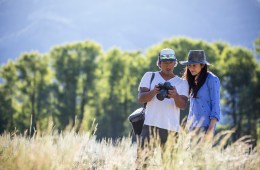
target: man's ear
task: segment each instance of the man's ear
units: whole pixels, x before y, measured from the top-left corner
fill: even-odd
[[[160,69],[161,67],[161,61],[157,60],[157,65]]]
[[[178,63],[178,61],[176,59],[174,67],[177,67]]]

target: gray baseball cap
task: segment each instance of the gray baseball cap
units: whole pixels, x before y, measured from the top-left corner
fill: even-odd
[[[177,61],[176,56],[174,50],[170,49],[171,48],[167,48],[162,50],[161,50],[159,54],[159,61],[163,62],[166,61]]]

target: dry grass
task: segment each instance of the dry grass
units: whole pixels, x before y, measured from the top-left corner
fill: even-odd
[[[78,134],[71,132],[66,132],[62,134],[48,134],[41,136],[36,136],[30,139],[19,135],[12,135],[7,133],[0,136],[0,170],[18,170],[40,170],[44,169],[48,170],[81,169],[135,169],[135,165],[137,145],[132,143],[130,138],[124,138],[119,141],[103,140],[98,142],[95,138],[95,136],[88,133]],[[177,144],[173,145],[170,139],[166,146],[166,150],[162,155],[160,147],[156,147],[151,154],[150,159],[147,161],[148,165],[148,169],[180,169],[184,170],[189,169],[204,169],[208,170],[217,169],[223,169],[227,170],[232,169],[259,169],[260,165],[259,144],[253,150],[248,143],[247,137],[242,138],[234,143],[227,145],[227,142],[232,132],[223,132],[214,138],[214,143],[218,141],[218,145],[212,147],[212,142],[202,143],[198,143],[190,140],[190,135],[181,131]]]

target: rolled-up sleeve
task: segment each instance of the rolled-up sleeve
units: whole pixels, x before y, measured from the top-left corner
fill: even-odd
[[[218,122],[220,119],[220,82],[218,78],[219,77],[212,77],[211,81],[209,83],[209,88],[210,98],[211,106],[210,119],[215,118],[216,118]]]

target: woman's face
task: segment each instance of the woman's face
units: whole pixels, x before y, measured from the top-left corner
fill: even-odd
[[[190,64],[192,65],[187,65],[188,68],[192,75],[195,76],[199,75],[201,71],[204,66],[203,64]]]

